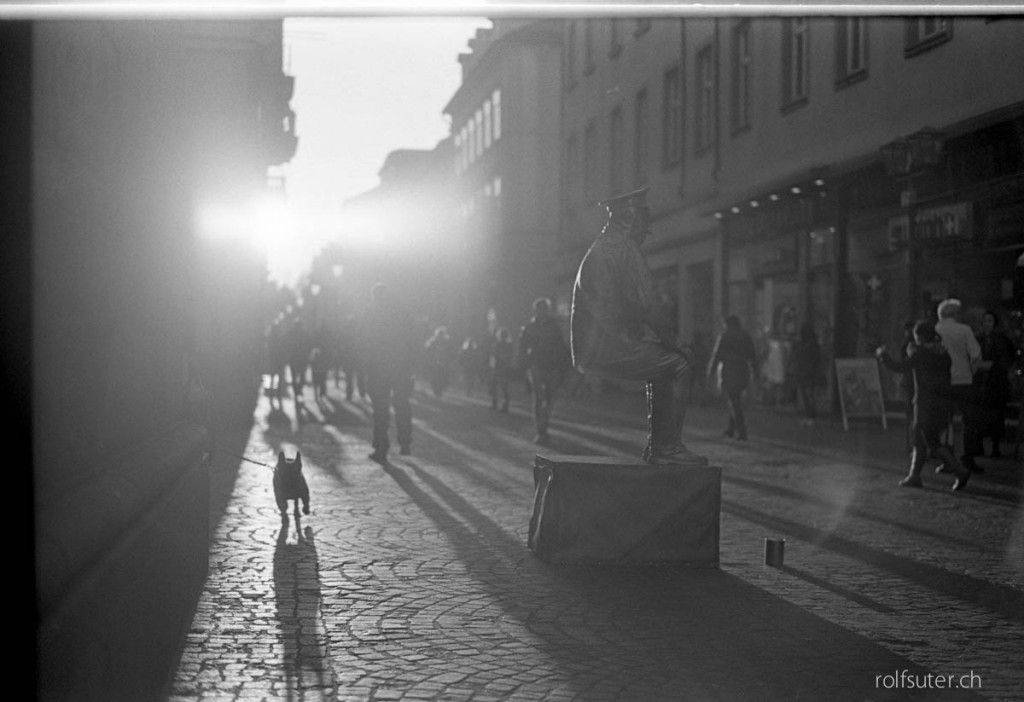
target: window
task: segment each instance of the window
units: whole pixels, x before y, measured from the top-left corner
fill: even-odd
[[[486,149],[490,147],[492,142],[492,105],[491,100],[487,100],[484,105],[483,114],[484,148]]]
[[[621,26],[622,20],[619,18],[611,18],[609,21],[609,56],[613,58],[617,57],[621,52],[623,47],[621,33]]]
[[[621,106],[617,106],[612,110],[610,118],[609,179],[610,192],[617,193],[623,191],[624,161],[624,130],[623,111]]]
[[[475,129],[476,133],[475,148],[478,158],[483,152],[483,116],[482,109],[477,109],[475,113]]]
[[[805,103],[809,96],[809,30],[807,18],[793,18],[785,20],[783,48],[783,107],[786,108]]]
[[[467,136],[468,140],[467,148],[468,152],[468,163],[474,163],[476,156],[475,146],[476,142],[475,125],[474,121],[470,119],[467,124],[468,130]]]
[[[566,211],[570,213],[574,212],[576,208],[577,198],[577,187],[579,183],[579,158],[577,136],[574,134],[567,139],[566,150],[566,182],[564,186],[566,194]]]
[[[713,47],[709,44],[698,51],[696,65],[696,98],[694,107],[695,115],[695,137],[697,150],[703,150],[708,148],[714,143],[715,121],[714,99],[715,95],[713,56]]]
[[[904,56],[909,57],[922,53],[950,40],[952,36],[952,21],[948,18],[933,16],[909,18],[905,21],[905,33]]]
[[[634,187],[641,187],[647,180],[647,175],[649,144],[648,134],[649,130],[649,111],[647,91],[645,87],[636,93],[634,104]]]
[[[494,141],[498,141],[502,133],[502,117],[501,94],[500,89],[494,89],[491,100],[493,107],[493,123],[492,128]]]
[[[460,174],[462,170],[462,143],[461,134],[457,133],[454,137],[455,165],[454,166],[456,175]]]
[[[867,53],[866,22],[864,18],[858,17],[844,17],[836,20],[836,62],[837,72],[836,79],[837,87],[843,87],[866,77],[867,73]]]
[[[589,203],[595,200],[596,185],[595,180],[595,164],[597,144],[597,130],[595,120],[591,119],[587,123],[584,130],[583,159],[583,189],[585,201]]]
[[[748,128],[751,122],[752,61],[751,42],[751,23],[747,19],[734,26],[732,37],[732,66],[731,97],[732,127],[735,132]]]
[[[663,145],[662,154],[663,166],[667,167],[678,163],[682,156],[682,100],[681,71],[677,66],[664,73],[663,86]]]
[[[584,66],[583,70],[585,75],[592,73],[595,69],[593,40],[594,24],[594,20],[584,20]]]
[[[466,169],[470,161],[469,152],[469,131],[468,126],[464,125],[460,131],[461,139],[461,150],[460,155],[463,171]]]
[[[575,84],[576,73],[577,33],[577,22],[568,21],[565,51],[565,86],[567,90],[572,88]]]

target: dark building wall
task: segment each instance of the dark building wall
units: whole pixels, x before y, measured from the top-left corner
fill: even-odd
[[[209,539],[209,494],[206,474],[217,428],[249,418],[258,388],[262,342],[261,292],[266,265],[255,249],[239,238],[208,239],[201,236],[200,215],[207,204],[240,208],[266,192],[266,168],[281,159],[281,142],[262,116],[286,112],[288,95],[279,91],[281,22],[39,22],[31,30],[31,203],[33,372],[32,399],[40,695],[41,699],[159,700],[205,577]],[[211,394],[207,411],[198,412],[186,401],[190,377],[201,376]]]

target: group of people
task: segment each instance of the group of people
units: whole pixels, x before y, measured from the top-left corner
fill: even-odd
[[[433,396],[441,398],[451,382],[451,369],[457,360],[463,367],[469,395],[480,381],[489,384],[492,408],[500,412],[509,412],[510,384],[521,378],[534,398],[532,403],[537,443],[545,446],[550,441],[549,424],[557,389],[571,368],[571,354],[547,298],[538,298],[533,305],[533,313],[515,343],[509,329],[502,327],[482,343],[470,337],[457,350],[445,326],[436,326],[424,342],[420,333],[421,325],[383,282],[372,286],[368,308],[358,319],[350,318],[340,338],[323,323],[310,335],[300,318],[275,324],[268,333],[267,344],[271,402],[280,402],[289,384],[296,400],[302,399],[307,383],[311,385],[318,402],[326,397],[331,370],[339,387],[344,372],[346,400],[357,396],[370,398],[373,416],[372,460],[384,462],[390,449],[389,431],[393,414],[395,434],[402,455],[411,455],[412,439],[411,397],[415,386],[414,376],[421,363]]]
[[[926,462],[931,459],[939,459],[938,472],[956,473],[953,490],[959,491],[965,487],[972,473],[981,472],[975,458],[984,455],[984,439],[991,439],[991,455],[998,458],[1005,429],[1005,410],[1009,397],[1009,372],[1014,360],[1014,350],[1011,342],[998,328],[998,317],[990,310],[983,314],[981,329],[977,332],[959,319],[963,308],[960,300],[950,298],[939,303],[937,310],[938,322],[922,319],[908,326],[912,337],[900,349],[900,358],[893,358],[883,346],[875,352],[886,368],[904,375],[903,387],[909,395],[912,412],[912,449],[908,474],[898,484],[907,487],[922,487],[921,476]],[[954,415],[960,415],[963,431],[963,455],[956,457],[949,430]]]

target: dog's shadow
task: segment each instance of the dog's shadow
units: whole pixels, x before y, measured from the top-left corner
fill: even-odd
[[[331,689],[330,681],[325,679],[327,646],[327,639],[320,612],[322,599],[319,561],[312,527],[302,527],[301,517],[295,517],[294,541],[289,540],[293,533],[287,518],[282,522],[278,535],[273,558],[273,568],[276,614],[282,640],[282,665],[286,686],[307,689]]]

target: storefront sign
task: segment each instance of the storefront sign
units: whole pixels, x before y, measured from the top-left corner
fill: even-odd
[[[970,240],[974,237],[973,203],[963,202],[950,205],[919,210],[915,215],[913,237],[918,245],[931,241]],[[905,214],[890,219],[888,223],[889,246],[892,251],[906,248],[910,237],[909,216]]]

